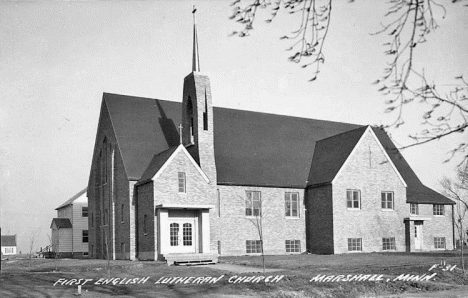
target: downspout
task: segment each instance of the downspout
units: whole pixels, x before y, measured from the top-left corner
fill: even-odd
[[[116,234],[115,229],[115,208],[114,187],[114,155],[115,151],[111,146],[111,169],[110,190],[110,195],[112,202],[112,240],[113,256],[113,260],[116,260],[116,255],[115,236]]]
[[[452,203],[452,236],[453,249],[456,250],[456,244],[455,240],[456,242],[455,235],[455,228],[454,211],[454,206]],[[460,244],[463,245],[463,243]]]
[[[73,204],[69,205],[71,206],[71,215],[72,231],[72,259],[74,256],[74,224],[73,217],[74,209]]]

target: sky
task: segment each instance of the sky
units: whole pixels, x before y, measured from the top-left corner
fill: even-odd
[[[26,252],[31,233],[40,233],[38,247],[49,245],[50,224],[58,206],[87,186],[103,91],[115,93],[181,102],[183,79],[191,70],[192,46],[192,4],[196,5],[201,72],[210,76],[214,106],[351,123],[379,125],[391,123],[397,115],[385,113],[385,99],[371,83],[380,77],[386,64],[382,44],[387,41],[386,36],[369,34],[378,30],[388,5],[386,1],[359,0],[353,3],[334,1],[329,35],[324,49],[325,62],[316,81],[307,82],[312,76],[311,70],[287,61],[290,43],[279,39],[297,28],[295,16],[281,15],[271,24],[265,24],[268,14],[260,14],[250,37],[244,38],[229,35],[242,27],[229,19],[231,12],[230,1],[162,1],[1,1],[0,6],[0,223],[2,234],[18,234],[19,251]],[[468,28],[467,7],[442,0],[447,10],[445,19],[438,13],[439,27],[418,50],[416,64],[430,79],[440,85],[451,85],[455,77],[468,71]],[[444,176],[451,176],[461,157],[444,164],[448,152],[466,137],[466,133],[408,149],[401,152],[425,185],[440,191],[439,182]],[[421,107],[416,104],[406,109],[404,117],[408,124],[389,132],[398,146],[411,144],[408,134],[420,131]]]

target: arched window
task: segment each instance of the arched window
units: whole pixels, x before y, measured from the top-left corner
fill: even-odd
[[[187,116],[189,121],[190,131],[190,142],[193,143],[194,141],[194,120],[193,109],[193,105],[191,97],[189,95],[188,99],[187,108]]]

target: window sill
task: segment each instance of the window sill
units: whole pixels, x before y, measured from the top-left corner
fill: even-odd
[[[381,211],[386,212],[393,212],[396,210],[392,209],[387,209],[389,208],[385,209],[381,209]]]
[[[300,219],[302,218],[299,216],[285,216],[285,219],[291,220],[295,220]]]
[[[445,215],[432,215],[435,217],[445,217]]]
[[[359,208],[347,208],[348,211],[360,211],[363,209]]]

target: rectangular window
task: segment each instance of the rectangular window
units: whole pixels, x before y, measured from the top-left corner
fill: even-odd
[[[419,205],[414,203],[411,203],[410,206],[410,214],[413,215],[419,215]]]
[[[382,209],[387,210],[393,210],[394,208],[394,193],[392,192],[382,192],[381,195],[381,205]]]
[[[350,209],[361,209],[361,202],[360,191],[358,190],[347,190],[347,208]]]
[[[444,207],[446,206],[438,204],[434,204],[433,207],[433,215],[440,216],[446,215],[445,214],[445,209]]]
[[[286,251],[287,253],[296,252],[301,252],[300,241],[301,240],[286,240],[285,243]]]
[[[383,248],[384,251],[389,250],[396,250],[395,242],[395,238],[393,237],[391,238],[382,238]]]
[[[82,217],[88,217],[88,207],[82,207]]]
[[[348,238],[348,251],[362,251],[362,238]]]
[[[91,226],[93,229],[94,225],[94,215],[95,214],[91,213]]]
[[[299,217],[299,195],[298,193],[286,192],[285,195],[285,216],[288,217]]]
[[[181,193],[186,193],[186,177],[185,172],[178,172],[178,192]]]
[[[89,239],[88,234],[88,230],[83,230],[82,233],[82,242],[84,243],[88,243]]]
[[[121,223],[124,223],[124,206],[126,205],[122,204],[121,203],[121,208],[120,212],[121,210],[120,215],[121,219]]]
[[[246,191],[246,201],[245,199],[246,207],[246,216],[260,216],[261,214],[261,192],[259,191]]]
[[[143,229],[144,235],[147,235],[147,215],[144,215],[143,222]]]
[[[434,248],[437,249],[445,249],[446,247],[445,237],[434,237]]]
[[[261,253],[261,241],[259,240],[246,240],[246,253]]]

